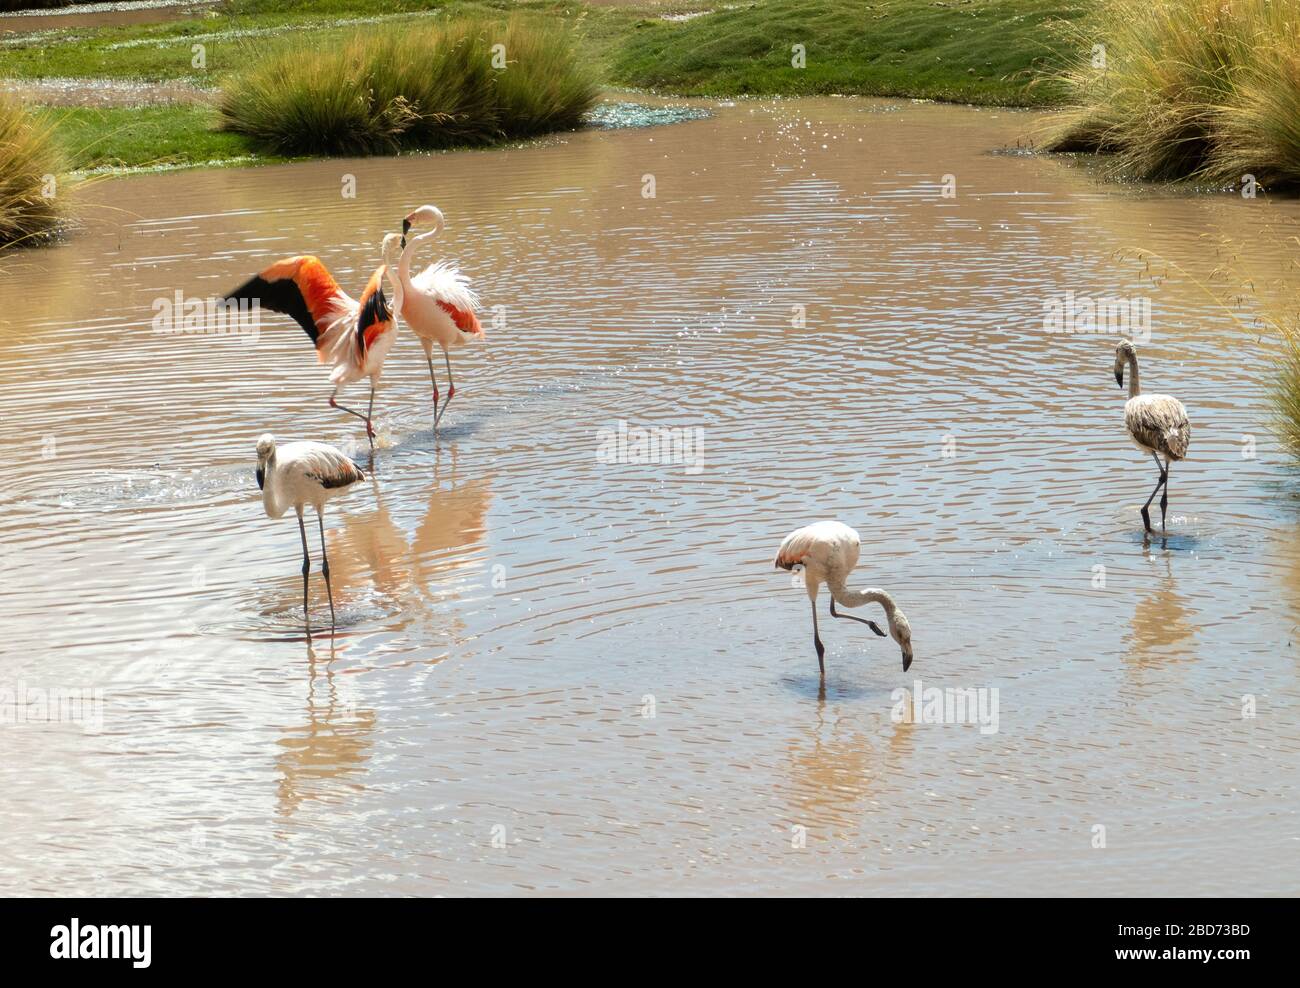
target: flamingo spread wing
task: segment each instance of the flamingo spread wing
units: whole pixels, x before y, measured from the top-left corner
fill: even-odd
[[[318,362],[332,364],[335,369],[331,379],[337,384],[357,379],[367,373],[366,358],[376,340],[394,327],[392,307],[384,294],[382,282],[388,268],[381,264],[372,275],[359,302],[353,299],[342,289],[319,258],[312,255],[300,255],[278,261],[228,295],[226,299],[246,299],[272,311],[289,315],[305,330],[317,349]]]
[[[249,300],[267,309],[290,316],[303,328],[313,343],[318,343],[321,334],[342,316],[354,311],[357,304],[339,286],[324,264],[314,255],[301,255],[279,260],[226,296],[226,300]]]

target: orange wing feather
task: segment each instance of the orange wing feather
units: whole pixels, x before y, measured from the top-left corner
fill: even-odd
[[[259,305],[269,310],[292,316],[315,342],[337,315],[336,301],[346,296],[319,258],[311,255],[300,255],[277,261],[225,298],[256,300]]]
[[[485,336],[484,331],[479,321],[473,312],[455,306],[441,299],[437,299],[437,305],[448,313],[459,330],[468,334],[479,336]]]

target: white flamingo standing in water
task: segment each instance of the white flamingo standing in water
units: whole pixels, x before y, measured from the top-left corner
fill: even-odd
[[[331,614],[331,630],[335,624],[335,613],[323,525],[323,511],[326,502],[348,491],[351,487],[365,479],[365,474],[358,465],[340,451],[326,444],[310,441],[289,442],[279,446],[272,434],[264,434],[258,439],[256,476],[266,513],[270,518],[280,518],[290,506],[296,511],[302,541],[303,559],[302,568],[304,617],[309,638],[311,633],[308,605],[308,588],[310,561],[304,522],[304,510],[307,505],[314,505],[318,518],[322,556],[322,573],[326,582]]]
[[[1146,532],[1152,532],[1149,515],[1149,506],[1157,491],[1163,490],[1161,498],[1162,530],[1166,530],[1167,489],[1170,464],[1185,459],[1190,443],[1190,425],[1186,409],[1179,400],[1169,395],[1141,393],[1136,350],[1131,341],[1123,340],[1117,345],[1114,372],[1117,383],[1123,388],[1126,364],[1129,372],[1129,397],[1125,406],[1125,424],[1132,441],[1141,449],[1151,454],[1160,472],[1157,484],[1141,510]]]
[[[409,272],[418,243],[438,237],[445,225],[444,215],[435,205],[424,205],[403,218],[402,250],[395,274],[390,266],[389,275],[394,285],[396,310],[419,339],[424,349],[432,383],[436,427],[455,393],[448,351],[450,347],[486,337],[476,313],[480,302],[465,276],[455,267],[443,262],[434,263],[412,278]],[[442,347],[449,385],[446,400],[439,411],[439,392],[432,362],[432,346],[436,343]],[[432,227],[407,241],[407,236],[412,228]]]
[[[803,565],[806,588],[812,607],[815,646],[822,676],[824,678],[824,647],[818,632],[816,602],[820,585],[825,583],[831,594],[830,613],[832,617],[850,619],[868,625],[875,634],[884,637],[886,633],[873,621],[838,613],[835,607],[836,602],[845,607],[856,607],[870,603],[880,603],[884,611],[891,636],[901,647],[903,671],[908,671],[913,659],[910,624],[888,592],[878,588],[854,590],[847,587],[846,580],[859,560],[860,540],[855,530],[837,521],[821,521],[796,530],[783,540],[776,556],[775,567],[790,571],[797,565]]]
[[[312,339],[320,363],[332,365],[330,380],[335,388],[329,399],[330,406],[364,419],[372,450],[375,436],[372,420],[375,391],[385,359],[393,343],[397,323],[383,290],[383,279],[401,247],[402,238],[391,233],[383,239],[382,250],[385,261],[373,273],[358,301],[343,291],[318,257],[302,254],[278,261],[224,297],[228,300],[246,300],[261,307],[291,316]],[[371,384],[369,407],[365,414],[338,404],[335,397],[342,387],[368,376]]]

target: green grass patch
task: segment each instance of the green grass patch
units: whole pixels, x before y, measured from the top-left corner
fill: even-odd
[[[76,170],[198,165],[254,155],[252,145],[245,136],[219,130],[219,114],[213,106],[180,104],[129,108],[88,108],[50,109],[46,115],[53,121],[55,137],[70,167]]]
[[[856,93],[924,97],[992,104],[1050,104],[1062,90],[1055,81],[1035,82],[1046,69],[1057,80],[1062,30],[1102,0],[886,0],[869,5],[845,0],[766,0],[677,23],[663,22],[661,12],[708,9],[713,0],[597,6],[563,0],[230,0],[194,19],[111,27],[62,29],[0,40],[0,74],[12,78],[87,77],[157,81],[183,80],[227,90],[227,122],[242,131],[219,130],[216,112],[203,106],[158,106],[127,110],[51,110],[58,144],[76,169],[200,164],[259,154],[354,153],[410,147],[473,144],[571,125],[591,79],[693,95]],[[458,62],[460,79],[436,67],[394,69],[362,53],[331,81],[326,70],[361,37],[404,34],[419,39],[464,19],[500,24],[507,18],[545,35],[564,28],[572,54],[556,58],[558,47],[529,48],[526,34],[518,34],[510,57],[526,71],[498,73],[495,91],[486,97],[480,59]],[[312,69],[277,62],[286,49],[306,58]],[[806,45],[806,68],[791,67],[791,45]],[[194,45],[203,45],[203,65],[195,65]],[[400,108],[417,101],[413,119]]]
[[[0,38],[0,75],[11,78],[95,77],[157,81],[184,79],[215,87],[225,76],[246,69],[250,50],[310,31],[319,48],[339,46],[359,30],[389,21],[416,33],[432,23],[466,17],[498,19],[513,15],[524,19],[575,26],[575,40],[584,59],[598,66],[640,16],[633,11],[617,8],[588,8],[579,3],[563,3],[552,0],[324,0],[312,3],[289,0],[245,0],[226,4],[193,19],[113,27],[52,29],[35,35]],[[194,44],[203,45],[203,67],[195,66]]]
[[[0,246],[36,242],[51,233],[57,226],[60,216],[57,180],[51,185],[51,177],[61,174],[64,164],[48,124],[10,99],[0,98]]]
[[[595,6],[561,0],[231,0],[203,17],[157,24],[57,31],[32,40],[12,39],[0,45],[0,72],[9,77],[101,77],[155,80],[188,79],[211,87],[244,68],[250,49],[310,30],[318,48],[338,47],[365,25],[386,19],[417,33],[429,25],[463,17],[501,18],[509,14],[530,22],[570,26],[580,59],[601,77],[621,85],[692,95],[802,95],[844,93],[924,97],[989,104],[1039,104],[1055,102],[1063,91],[1052,82],[1034,84],[1044,72],[1054,79],[1065,63],[1059,56],[1063,26],[1077,21],[1100,0],[894,0],[766,0],[721,10],[722,0],[676,0],[667,4]],[[683,22],[664,22],[660,13],[714,8],[714,12]],[[802,70],[791,67],[791,46],[805,44],[808,64]],[[206,67],[194,67],[192,45],[204,45]]]
[[[504,23],[469,18],[431,25],[414,32],[396,26],[356,33],[342,45],[323,48],[314,37],[296,38],[249,61],[249,69],[226,80],[220,108],[224,124],[272,153],[291,155],[364,155],[414,149],[480,145],[579,126],[598,95],[595,76],[576,55],[569,33],[561,27],[514,18]]]
[[[1062,67],[1063,26],[1081,18],[1092,6],[1084,0],[987,0],[937,4],[926,0],[884,0],[871,4],[842,0],[764,0],[742,8],[722,10],[683,22],[643,21],[615,56],[611,68],[614,81],[627,85],[690,95],[724,96],[746,94],[810,95],[836,93],[918,97],[975,103],[1027,105],[1052,102],[1060,97],[1060,89],[1035,80]],[[792,66],[795,44],[804,45],[806,64],[802,69]]]
[[[214,86],[221,76],[239,69],[250,42],[274,40],[297,31],[313,31],[322,45],[331,44],[357,27],[355,23],[387,18],[415,19],[436,14],[445,4],[426,2],[418,4],[340,2],[289,6],[285,10],[271,4],[252,5],[232,4],[193,18],[156,23],[92,28],[56,28],[33,35],[0,39],[0,72],[11,78],[81,77],[126,78],[159,81],[183,78]],[[203,45],[202,66],[195,65],[195,43]]]

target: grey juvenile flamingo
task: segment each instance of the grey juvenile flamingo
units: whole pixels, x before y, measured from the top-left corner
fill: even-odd
[[[1190,441],[1190,426],[1186,409],[1179,400],[1169,395],[1141,393],[1136,351],[1131,341],[1123,340],[1117,345],[1114,372],[1116,381],[1122,388],[1126,364],[1129,372],[1129,397],[1125,406],[1125,424],[1132,441],[1141,449],[1151,454],[1160,472],[1157,484],[1141,510],[1145,528],[1148,533],[1152,531],[1149,515],[1149,506],[1157,491],[1164,490],[1161,497],[1162,529],[1166,529],[1167,491],[1170,462],[1184,460]]]

